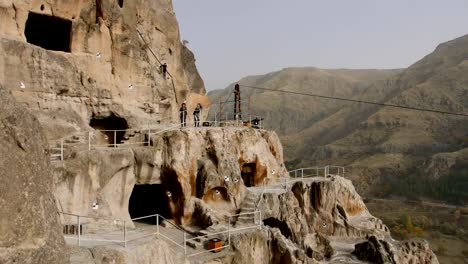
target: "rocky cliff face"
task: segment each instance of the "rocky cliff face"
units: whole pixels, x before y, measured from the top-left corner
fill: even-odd
[[[50,173],[47,141],[37,119],[18,103],[13,98],[7,91],[0,86],[0,164],[1,168],[0,173],[1,184],[0,189],[0,263],[67,263],[67,254],[53,194],[53,184]]]
[[[229,254],[214,261],[222,263],[313,263],[321,261],[357,260],[351,253],[356,242],[365,242],[367,236],[376,236],[368,242],[378,249],[380,244],[391,243],[398,249],[404,248],[390,239],[388,228],[370,214],[349,180],[336,176],[311,178],[304,181],[284,183],[282,177],[288,176],[283,161],[283,150],[276,133],[247,127],[169,128],[163,124],[176,122],[178,107],[185,100],[190,110],[199,102],[206,108],[210,105],[201,79],[196,70],[193,54],[180,43],[178,28],[170,0],[68,1],[63,0],[25,1],[0,0],[0,87],[0,121],[2,137],[0,147],[3,185],[1,195],[0,258],[1,262],[50,263],[68,262],[60,229],[76,229],[76,218],[65,214],[55,217],[57,211],[80,215],[83,234],[109,234],[119,228],[118,224],[126,221],[129,231],[136,230],[130,218],[159,213],[194,234],[233,227],[241,227],[251,221],[260,222],[259,230],[234,234]],[[173,263],[202,262],[202,258],[187,259],[179,252],[173,255],[168,253],[171,248],[161,239],[148,238],[132,248],[123,248],[119,245],[101,246],[86,245],[88,249],[74,249],[70,261],[74,263]],[[405,253],[418,258],[419,263],[437,262],[430,250],[422,244],[410,244],[405,249],[398,251],[373,250],[385,258],[390,254],[396,258]],[[50,170],[47,158],[51,153],[41,129],[51,144],[55,139],[63,139],[63,159],[54,161]],[[36,116],[31,116],[15,104],[4,90],[9,91]],[[228,220],[228,216],[253,210],[262,212],[252,219],[239,216]],[[337,83],[352,90],[342,79],[351,78],[344,72]],[[364,260],[369,250],[357,250],[355,255]],[[167,77],[159,69],[160,63],[168,63]],[[357,74],[358,78],[367,79],[366,74]]]
[[[55,194],[61,211],[82,215],[129,220],[129,199],[137,186],[161,185],[159,191],[164,197],[169,192],[170,196],[167,202],[160,201],[162,208],[169,208],[176,222],[183,224],[190,224],[200,219],[191,219],[197,203],[207,210],[216,209],[219,213],[214,215],[212,221],[225,215],[234,214],[238,209],[245,195],[245,185],[250,186],[260,185],[265,181],[286,175],[286,171],[283,163],[281,143],[274,132],[260,131],[248,128],[200,128],[165,132],[153,136],[151,146],[110,149],[80,150],[79,146],[75,149],[68,149],[69,156],[62,162],[54,163]],[[107,222],[87,226],[88,230],[109,226]],[[98,210],[93,210],[92,206],[96,201],[100,205]],[[73,224],[74,218],[67,218],[68,224]],[[149,208],[154,201],[146,201]],[[250,172],[244,173],[247,167]]]
[[[199,103],[208,108],[209,102],[205,95],[204,85],[196,69],[194,56],[181,42],[177,23],[171,1],[162,0],[154,1],[115,1],[107,0],[85,1],[64,1],[58,0],[36,1],[7,1],[0,1],[0,53],[0,83],[13,92],[16,98],[34,112],[43,126],[49,139],[61,138],[73,132],[91,129],[89,125],[103,129],[121,129],[146,126],[160,122],[169,122],[177,118],[180,104],[186,100],[190,108]],[[160,71],[160,63],[167,63],[168,74],[165,78]],[[123,118],[125,122],[119,126],[112,123],[111,118]]]

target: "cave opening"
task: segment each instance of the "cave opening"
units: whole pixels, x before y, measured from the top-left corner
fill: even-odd
[[[25,29],[25,34],[27,42],[34,45],[39,46],[45,49],[56,51],[71,52],[71,43],[72,21],[56,17],[30,12],[27,19]]]
[[[123,8],[124,0],[118,0],[118,4],[120,8]]]
[[[273,217],[268,218],[263,220],[264,225],[271,226],[269,227],[281,229],[280,230],[281,234],[286,237],[290,239],[292,237],[292,233],[290,229],[286,223],[285,222]]]
[[[256,164],[254,163],[247,163],[242,165],[241,174],[243,180],[246,187],[250,187],[255,186],[256,166]]]
[[[145,185],[135,185],[132,192],[129,203],[129,214],[132,219],[151,215],[158,214],[162,216],[167,219],[171,219],[172,217],[171,211],[170,211],[168,198],[165,190],[162,184],[147,184]],[[156,217],[144,218],[146,219],[137,220],[137,222],[146,223],[156,225]]]
[[[93,116],[90,121],[90,126],[95,129],[100,131],[107,136],[108,144],[121,144],[125,137],[126,129],[128,129],[128,125],[126,120],[124,118],[118,117],[114,114],[109,115],[111,116],[105,117],[101,117]]]

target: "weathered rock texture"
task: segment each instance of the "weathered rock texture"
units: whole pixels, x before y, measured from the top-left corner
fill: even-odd
[[[0,0],[0,83],[35,114],[36,118],[30,116],[4,93],[0,94],[1,141],[0,148],[2,173],[0,177],[5,183],[1,186],[0,262],[43,263],[58,263],[66,261],[52,190],[59,210],[80,215],[84,234],[120,228],[123,220],[132,228],[129,211],[132,193],[143,185],[160,185],[153,193],[162,194],[158,199],[150,198],[136,205],[156,205],[167,208],[175,222],[195,233],[225,228],[228,222],[239,228],[252,219],[239,217],[227,220],[228,215],[259,209],[264,226],[262,230],[232,235],[232,250],[234,255],[214,260],[220,263],[313,263],[332,260],[340,248],[333,244],[343,238],[362,241],[370,234],[389,244],[389,231],[381,222],[370,214],[349,180],[338,177],[317,178],[295,183],[276,191],[262,192],[262,184],[275,185],[287,174],[283,161],[283,150],[276,133],[249,128],[200,128],[172,129],[161,133],[159,123],[173,123],[177,120],[179,104],[187,100],[190,121],[195,103],[201,103],[206,111],[209,105],[202,80],[195,67],[193,54],[181,42],[171,0],[104,0],[82,1],[48,0],[17,1]],[[70,260],[75,263],[185,263],[186,259],[170,254],[168,245],[160,240],[149,239],[134,247],[125,249],[118,245],[76,251]],[[54,162],[52,170],[48,169],[47,147],[41,129],[49,140],[63,139],[65,144],[64,160]],[[432,253],[427,245],[411,243],[396,247],[415,260]],[[345,84],[348,73],[342,71],[338,86],[346,86],[346,96],[353,94],[353,87]],[[61,215],[61,225],[76,225],[74,216]],[[159,71],[160,62],[168,64],[169,73],[165,78]],[[93,129],[128,129],[114,134]],[[126,145],[108,147],[114,137]],[[65,30],[48,36],[41,35],[58,28]]]
[[[0,168],[0,177],[1,181],[0,188],[0,263],[66,263],[67,261],[65,245],[55,203],[52,192],[53,186],[49,165],[48,148],[44,134],[37,119],[18,103],[13,98],[7,91],[0,86]]]
[[[189,108],[189,118],[196,103],[201,103],[206,109],[209,105],[203,82],[196,69],[194,56],[181,42],[177,23],[171,1],[161,0],[116,1],[112,0],[75,1],[54,0],[34,1],[24,0],[18,1],[2,0],[0,6],[0,83],[12,90],[15,96],[32,110],[39,119],[45,130],[48,139],[58,139],[77,131],[88,130],[91,119],[101,120],[108,117],[116,116],[125,119],[129,127],[141,127],[151,125],[158,121],[169,122],[177,118],[180,104],[186,100]],[[41,14],[47,18],[54,17],[71,24],[71,33],[55,34],[53,38],[43,37],[53,43],[70,40],[69,48],[70,52],[54,51],[30,44],[34,38],[27,35],[29,14]],[[39,19],[34,32],[39,35],[55,27]],[[160,63],[153,57],[151,50],[161,63],[167,63],[169,74],[165,80],[159,70]],[[124,3],[120,8],[119,2]]]
[[[126,148],[91,150],[83,150],[79,147],[66,150],[69,154],[64,162],[54,162],[55,194],[61,211],[104,218],[129,220],[129,200],[135,185],[162,184],[164,192],[170,191],[171,195],[168,204],[176,221],[185,224],[190,224],[192,220],[196,222],[201,219],[192,219],[192,214],[197,208],[203,211],[215,210],[212,221],[223,220],[223,216],[235,213],[239,208],[245,194],[245,179],[254,185],[262,185],[264,179],[274,179],[287,173],[283,163],[281,143],[275,133],[247,128],[200,128],[170,131],[153,136],[151,146]],[[248,176],[243,176],[241,171],[246,164],[255,171]],[[95,202],[99,202],[99,210],[93,210],[91,206]],[[68,224],[72,224],[75,219],[66,217]],[[90,225],[85,228],[89,230],[95,229]],[[84,219],[84,224],[93,220]]]
[[[424,240],[414,240],[399,242],[392,239],[388,228],[378,219],[372,216],[368,211],[361,198],[357,193],[350,181],[338,176],[333,176],[326,178],[314,178],[294,183],[281,192],[275,191],[268,191],[264,193],[258,208],[262,213],[263,229],[241,234],[233,234],[231,238],[232,245],[235,255],[223,258],[219,263],[364,263],[368,261],[375,263],[438,263],[437,258]]]
[[[371,236],[367,241],[360,243],[356,245],[353,254],[357,255],[359,259],[370,262],[382,264],[391,263],[438,263],[437,257],[435,255],[429,247],[427,241],[423,240],[404,241],[393,245],[386,241],[377,239],[375,236]]]
[[[76,248],[74,247],[71,249],[72,253],[70,260],[71,263],[79,263],[81,264],[96,263],[128,264],[155,264],[159,263],[168,264],[187,264],[191,263],[184,256],[183,252],[174,252],[165,241],[154,238],[148,240],[144,243],[141,243],[129,249],[125,249],[121,247],[98,247],[87,249],[89,248]]]

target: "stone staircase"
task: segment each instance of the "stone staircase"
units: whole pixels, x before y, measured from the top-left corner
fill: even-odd
[[[256,211],[255,210],[256,203],[258,199],[257,195],[254,191],[247,190],[246,195],[243,201],[240,206],[240,208],[241,208],[239,212],[240,216],[239,216],[235,219],[233,219],[234,223],[233,224],[237,227],[243,225],[251,225],[255,223],[255,215],[252,213]]]

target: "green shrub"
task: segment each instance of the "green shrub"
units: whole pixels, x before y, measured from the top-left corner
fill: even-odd
[[[439,228],[442,233],[448,235],[455,235],[457,227],[447,222],[446,222],[441,225],[440,226]]]
[[[447,248],[445,244],[440,244],[437,249],[436,251],[438,255],[445,255],[447,252]]]

